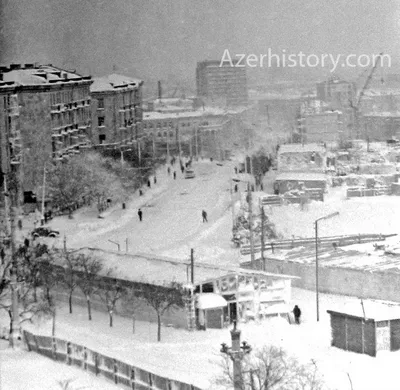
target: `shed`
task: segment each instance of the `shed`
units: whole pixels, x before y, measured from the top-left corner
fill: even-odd
[[[275,188],[279,194],[283,194],[289,191],[295,190],[308,189],[312,189],[321,191],[325,191],[327,184],[327,179],[324,173],[310,172],[285,172],[277,175],[275,182]]]
[[[331,345],[338,348],[354,352],[366,354],[375,357],[378,351],[395,351],[400,349],[400,306],[375,305],[366,307],[364,316],[360,307],[347,308],[341,311],[327,310],[330,315],[332,336]]]

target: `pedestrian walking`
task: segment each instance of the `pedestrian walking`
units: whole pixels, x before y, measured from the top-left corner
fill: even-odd
[[[233,169],[235,170],[235,174],[239,173],[238,172],[238,168],[236,167]]]
[[[169,166],[167,169],[168,175],[170,175],[171,171]]]
[[[176,179],[176,171],[174,171],[173,174],[173,178]]]
[[[234,189],[235,193],[239,192],[238,191],[238,186],[239,185],[235,184]]]
[[[157,179],[155,175],[154,177],[154,184],[158,183],[157,182]]]
[[[151,187],[151,183],[149,179],[147,182],[147,186],[150,188]]]
[[[140,209],[138,209],[138,213],[139,221],[142,221],[142,217],[143,213],[142,215],[142,210]]]
[[[181,171],[183,175],[185,169],[183,165],[181,165]]]
[[[294,318],[295,318],[295,322],[296,324],[300,324],[301,311],[299,307],[297,306],[299,305],[295,305],[293,310]]]
[[[204,210],[202,210],[202,213],[203,223],[206,222],[208,222],[207,217],[207,212]]]
[[[140,188],[139,190],[139,196],[142,196],[143,194],[143,192]]]

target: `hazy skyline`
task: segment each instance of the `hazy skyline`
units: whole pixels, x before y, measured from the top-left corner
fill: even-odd
[[[369,54],[384,51],[392,56],[393,61],[397,61],[399,45],[398,41],[400,4],[397,0],[387,0],[383,3],[375,0],[302,0],[241,0],[220,1],[210,0],[195,1],[191,0],[160,1],[98,0],[1,0],[2,12],[2,63],[42,62],[75,69],[82,74],[102,75],[117,72],[147,80],[186,80],[194,84],[196,62],[205,59],[220,59],[225,49],[229,49],[232,53],[266,53],[269,47],[278,52],[284,49],[290,52],[346,54]],[[318,77],[320,70],[303,70]],[[355,69],[360,74],[364,69]],[[279,75],[282,70],[274,70]]]

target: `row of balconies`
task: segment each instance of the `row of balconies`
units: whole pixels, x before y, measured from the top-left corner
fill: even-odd
[[[71,103],[65,103],[53,105],[50,107],[51,113],[63,112],[69,110],[75,110],[81,108],[90,107],[90,100],[84,100],[80,101],[76,101]]]

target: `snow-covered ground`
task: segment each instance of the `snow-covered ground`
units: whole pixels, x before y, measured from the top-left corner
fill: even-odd
[[[354,234],[370,233],[395,234],[400,233],[400,217],[399,198],[396,196],[382,196],[346,199],[345,188],[330,188],[324,202],[312,202],[306,206],[303,211],[298,205],[292,205],[276,206],[271,209],[266,209],[267,215],[275,225],[278,232],[288,238],[297,237],[313,237],[315,233],[314,226],[314,221],[319,218],[334,212],[339,212],[339,216],[319,222],[319,236],[328,236]]]
[[[5,341],[0,341],[0,390],[63,390],[62,383],[71,383],[67,390],[76,390],[80,389],[91,390],[122,390],[122,388],[103,378],[95,376],[85,372],[78,368],[68,366],[62,363],[55,362],[48,358],[35,353],[22,350],[18,351],[7,348]]]
[[[98,312],[93,312],[93,321],[89,322],[85,308],[75,307],[72,315],[68,314],[66,307],[59,307],[56,330],[56,336],[81,344],[110,356],[150,371],[156,374],[196,385],[204,389],[215,390],[214,379],[220,375],[220,344],[224,342],[230,345],[230,335],[228,329],[191,332],[172,328],[162,328],[162,343],[156,343],[156,325],[148,322],[136,322],[136,333],[132,335],[132,324],[129,318],[115,317],[115,327],[109,328],[107,314]],[[315,322],[315,293],[305,290],[293,289],[292,304],[298,304],[302,310],[303,323],[299,326],[289,325],[285,319],[273,319],[258,323],[239,324],[242,331],[242,340],[247,340],[255,349],[271,344],[283,347],[304,362],[314,359],[320,371],[332,389],[350,389],[348,374],[350,375],[355,390],[398,389],[397,368],[400,352],[381,353],[375,358],[330,347],[330,329],[328,309],[341,310],[349,305],[362,307],[358,298],[320,294],[320,323]],[[11,369],[7,371],[6,379],[12,384],[13,376],[18,376],[18,380],[22,380],[24,360],[19,361],[17,354]],[[35,325],[26,325],[27,328],[41,334],[51,335],[51,322],[42,322]],[[60,370],[52,370],[57,373],[55,379],[68,378],[74,375]],[[28,371],[27,375],[35,375],[39,377],[52,369],[50,367],[45,370]],[[374,306],[372,302],[365,300],[364,304],[367,316]],[[399,311],[398,306],[392,310]]]

